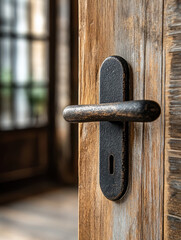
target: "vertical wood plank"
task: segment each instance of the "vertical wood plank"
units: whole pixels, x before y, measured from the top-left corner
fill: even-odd
[[[145,58],[144,54],[145,48],[145,2],[130,0],[132,1],[124,1],[118,2],[118,6],[116,10],[116,18],[115,35],[116,53],[126,59],[130,64],[132,72],[132,86],[131,90],[133,95],[133,100],[144,99],[144,64]],[[129,150],[130,172],[129,183],[129,187],[125,198],[113,205],[113,217],[114,221],[113,232],[113,238],[111,239],[118,240],[122,235],[122,239],[142,239],[142,196],[141,191],[142,181],[143,137],[143,123],[130,123]]]
[[[142,230],[142,239],[162,239],[163,235],[163,179],[164,177],[163,172],[164,126],[164,111],[162,111],[162,116],[152,123],[144,124],[143,154],[142,165],[142,219],[143,223]],[[162,54],[163,46],[162,48],[163,38],[162,32],[163,24],[163,1],[157,1],[146,1],[145,10],[146,10],[145,23],[146,30],[145,31],[145,80],[144,78],[145,86],[145,99],[151,99],[157,101],[160,105],[162,110],[164,109],[164,105],[162,105],[162,85],[163,87],[162,70],[163,58]]]
[[[114,235],[113,239],[120,239],[120,235],[124,239],[162,239],[163,213],[163,146],[164,142],[162,142],[163,134],[162,117],[154,122],[142,124],[138,123],[131,124],[130,158],[131,164],[130,187],[126,198],[118,204],[114,204],[114,210],[113,214],[114,222]],[[153,99],[162,105],[162,23],[163,1],[120,1],[118,5],[116,16],[117,17],[115,31],[116,50],[118,54],[125,58],[131,65],[133,74],[133,99]]]
[[[165,117],[166,121],[165,128],[165,192],[164,196],[165,200],[165,218],[164,225],[165,239],[173,240],[179,240],[181,237],[181,116],[181,48],[181,0],[166,0],[164,10],[164,53],[165,77],[166,81],[165,88]]]
[[[114,19],[115,1],[103,0],[105,1],[85,0],[79,0],[79,35],[80,33],[79,50],[79,104],[94,104],[99,102],[99,68],[102,62],[106,57],[115,53],[114,48]],[[103,196],[99,186],[99,160],[98,156],[99,146],[98,123],[85,123],[79,125],[79,240],[85,240],[94,239],[98,240],[107,239],[112,239],[112,203]]]

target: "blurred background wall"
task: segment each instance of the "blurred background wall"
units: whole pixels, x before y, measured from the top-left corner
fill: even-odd
[[[67,104],[77,104],[78,60],[78,13],[77,0],[0,0],[0,184],[3,184],[41,176],[48,178],[63,184],[77,184],[77,126],[67,124],[62,117],[62,110]]]
[[[77,143],[77,133],[78,129],[76,124],[71,125],[64,120],[62,114],[63,109],[68,105],[78,103],[78,2],[69,0],[58,0],[58,6],[59,12],[57,26],[57,81],[57,88],[56,95],[57,100],[56,123],[56,134],[58,154],[58,169],[60,169],[60,174],[65,182],[77,182],[77,171],[78,173],[77,157],[78,153],[77,152],[78,148]]]

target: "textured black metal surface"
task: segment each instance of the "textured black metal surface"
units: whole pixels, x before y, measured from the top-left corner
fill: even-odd
[[[77,105],[69,106],[64,109],[63,114],[64,117],[67,121],[76,123],[77,122],[86,122],[105,121],[128,122],[149,122],[153,121],[159,117],[161,110],[159,105],[155,102],[150,100],[136,100],[134,101],[128,101],[112,103],[104,103],[96,105]]]
[[[102,191],[106,198],[113,200],[118,200],[123,196],[126,191],[128,180],[128,123],[124,122],[100,122],[100,147],[99,151],[100,157],[100,167],[99,171],[100,177],[100,186]],[[126,62],[123,58],[115,56],[107,58],[103,63],[100,70],[100,103],[109,103],[120,102],[128,100],[129,86],[129,73],[128,66]]]

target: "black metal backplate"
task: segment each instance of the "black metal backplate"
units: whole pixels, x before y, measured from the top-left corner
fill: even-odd
[[[126,191],[127,186],[128,182],[128,123],[116,122],[100,122],[100,146],[99,150],[100,158],[100,167],[99,171],[100,177],[100,186],[102,191],[106,198],[113,200],[118,200],[123,196]],[[105,59],[101,67],[100,72],[100,103],[109,103],[120,102],[128,100],[129,88],[129,70],[127,62],[122,58],[118,56],[113,56]]]

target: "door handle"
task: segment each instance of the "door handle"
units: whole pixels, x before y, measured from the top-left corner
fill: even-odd
[[[151,122],[155,120],[159,117],[160,113],[161,112],[160,107],[155,101],[145,100],[139,100],[135,101],[129,101],[114,103],[107,103],[96,105],[79,105],[69,106],[64,109],[63,114],[65,120],[69,122],[75,122],[73,123],[84,122],[107,121],[122,122]]]
[[[123,197],[126,191],[128,184],[128,173],[129,163],[128,165],[129,157],[129,137],[128,122],[151,122],[157,119],[161,112],[159,104],[151,100],[141,100],[129,101],[129,70],[128,63],[122,58],[118,56],[112,56],[105,59],[100,69],[100,82],[99,86],[100,104],[96,105],[79,105],[69,106],[64,109],[63,114],[64,118],[69,122],[91,122],[100,121],[99,136],[99,169],[100,187],[105,197],[114,201]]]

